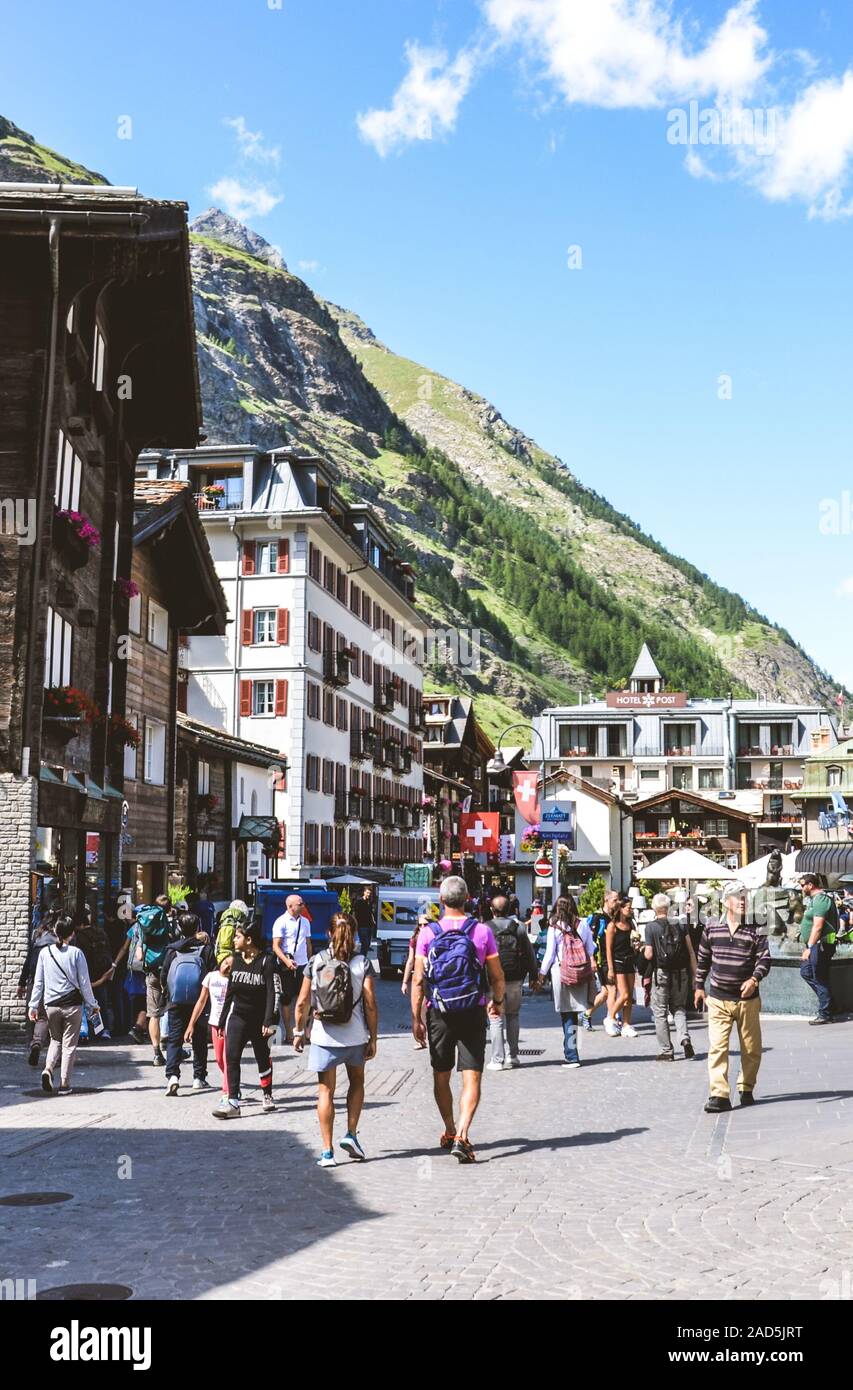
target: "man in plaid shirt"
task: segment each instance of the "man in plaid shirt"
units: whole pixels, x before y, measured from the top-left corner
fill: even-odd
[[[741,1048],[741,1069],[737,1081],[741,1105],[751,1105],[762,1054],[759,985],[769,972],[771,961],[767,935],[755,925],[746,923],[747,893],[742,883],[731,881],[722,890],[723,917],[707,923],[699,943],[695,984],[695,1005],[701,1008],[707,996],[709,1039],[710,1096],[704,1108],[706,1112],[715,1113],[731,1110],[728,1075],[729,1045],[732,1028],[736,1024]]]

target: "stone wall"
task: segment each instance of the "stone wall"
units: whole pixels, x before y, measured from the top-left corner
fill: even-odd
[[[30,920],[30,880],[36,831],[38,782],[32,778],[23,779],[8,772],[0,775],[0,1036],[22,1035],[25,1024],[24,1002],[16,999],[17,985],[28,947]]]

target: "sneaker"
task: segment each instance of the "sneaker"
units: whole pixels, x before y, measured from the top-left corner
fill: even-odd
[[[593,1026],[591,1020],[591,1014],[589,1011],[585,1011],[582,1015],[582,1025],[585,1031],[593,1031]]]
[[[152,1062],[154,1066],[157,1067],[165,1066],[165,1058],[161,1050],[158,1049],[154,1051]]]
[[[522,1065],[520,1058],[516,1056],[517,1057],[510,1057],[508,1063],[504,1064],[505,1068],[508,1064],[511,1069],[520,1068]]]
[[[138,1044],[142,1044],[148,1041],[148,1035],[141,1029],[135,1025],[130,1028],[128,1035],[134,1039]]]
[[[691,1041],[686,1037],[682,1042],[683,1053],[685,1059],[692,1059],[695,1055],[695,1051]]]
[[[671,1052],[662,1052],[656,1055],[655,1060],[659,1062],[670,1062],[674,1061],[674,1054]]]
[[[179,1087],[179,1079],[176,1077],[172,1077],[167,1080],[165,1095],[168,1097],[174,1097],[178,1095]]]
[[[336,1161],[332,1150],[324,1150],[317,1162],[317,1166],[324,1168],[330,1168],[336,1166]]]
[[[465,1164],[473,1163],[476,1161],[473,1146],[467,1141],[456,1135],[452,1146],[451,1153],[460,1163]]]
[[[262,1113],[271,1113],[276,1111],[276,1104],[271,1094],[264,1094],[262,1101]]]
[[[228,1120],[241,1117],[241,1106],[231,1103],[230,1099],[223,1097],[220,1101],[219,1105],[211,1112],[215,1118]]]
[[[111,1033],[108,1029],[104,1028],[100,1034],[99,1039],[101,1042],[108,1041],[112,1041]]]
[[[504,1068],[504,1063],[501,1061],[490,1061],[486,1066],[486,1070],[493,1071],[502,1071]]]
[[[729,1097],[721,1097],[712,1095],[705,1104],[704,1109],[706,1113],[720,1113],[730,1111],[732,1107]]]
[[[604,1030],[607,1035],[612,1037],[619,1036],[621,1029],[621,1025],[617,1022],[608,1016],[604,1021]]]
[[[635,1039],[638,1035],[636,1030],[630,1023],[622,1026],[621,1034],[622,1036],[630,1039]]]
[[[563,1068],[568,1068],[572,1069],[579,1068],[581,1064],[580,1061],[568,1061],[564,1060],[561,1064]]]
[[[809,1020],[809,1026],[817,1026],[829,1024],[833,1021],[829,1016],[817,1015]]]
[[[208,1084],[206,1078],[194,1077],[192,1084],[192,1092],[199,1092],[208,1089]]]
[[[754,1105],[755,1101],[754,1095],[752,1091],[742,1091],[739,1096],[739,1103],[741,1107]]]
[[[68,1083],[61,1083],[59,1087],[59,1095],[67,1095],[72,1093],[72,1086]]]
[[[181,1061],[190,1061],[192,1057],[192,1054],[190,1050],[184,1047],[181,1051]]]
[[[359,1161],[365,1161],[366,1155],[356,1135],[348,1131],[341,1141],[341,1147],[349,1154],[352,1159]]]
[[[49,1070],[46,1068],[42,1071],[41,1082],[42,1090],[47,1093],[53,1093],[54,1088],[53,1085],[52,1076]]]
[[[442,1134],[439,1143],[441,1151],[451,1151],[454,1142],[455,1136],[448,1132]]]

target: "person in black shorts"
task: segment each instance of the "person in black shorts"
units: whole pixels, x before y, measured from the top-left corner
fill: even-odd
[[[468,888],[463,878],[453,875],[442,882],[439,892],[444,915],[438,922],[430,923],[419,933],[411,998],[413,1036],[418,1043],[428,1040],[433,1071],[435,1100],[445,1126],[439,1145],[465,1164],[476,1160],[468,1135],[480,1098],[488,1018],[499,1018],[504,1005],[505,983],[496,941],[491,928],[465,913]],[[451,1077],[455,1065],[463,1074],[459,1126],[455,1126]],[[423,1022],[422,1009],[425,992],[427,997],[427,1022]]]
[[[609,979],[615,980],[616,987],[613,998],[608,1002],[608,1015],[604,1023],[605,1032],[610,1036],[621,1035],[628,1038],[636,1038],[637,1034],[631,1023],[635,970],[635,947],[631,936],[636,930],[633,915],[633,905],[630,898],[620,897],[614,909],[611,920],[607,927],[605,940]],[[615,1018],[620,1009],[623,1015],[621,1028]]]

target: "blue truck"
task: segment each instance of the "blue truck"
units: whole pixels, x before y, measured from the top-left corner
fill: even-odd
[[[326,887],[323,880],[276,880],[262,879],[257,881],[254,908],[256,916],[262,923],[265,942],[270,948],[272,944],[272,928],[276,919],[284,913],[286,899],[289,895],[299,893],[311,918],[311,932],[312,950],[316,951],[326,946],[332,916],[341,910],[338,892]]]

